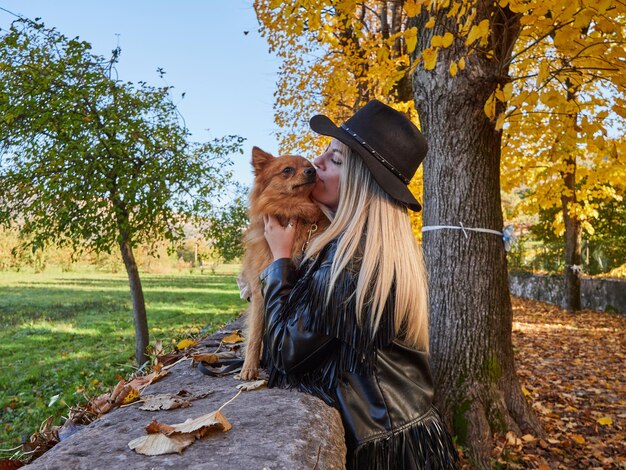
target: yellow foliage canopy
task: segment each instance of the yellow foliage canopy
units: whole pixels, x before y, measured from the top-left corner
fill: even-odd
[[[500,78],[484,107],[485,114],[503,134],[502,185],[507,190],[523,190],[525,196],[519,209],[530,212],[561,205],[562,197],[575,197],[568,206],[568,213],[586,220],[588,229],[592,231],[593,201],[599,198],[614,198],[619,192],[614,189],[624,181],[624,133],[626,78],[626,3],[615,0],[496,0],[487,18],[476,0],[408,0],[404,2],[340,0],[256,0],[254,4],[263,34],[274,52],[282,59],[275,109],[280,140],[285,151],[319,151],[321,141],[309,132],[307,124],[311,115],[322,112],[340,122],[370,99],[377,98],[404,111],[417,122],[410,83],[413,67],[421,67],[435,74],[436,64],[443,62],[451,80],[462,80],[465,74],[472,73],[475,59],[497,61],[511,74]],[[511,50],[501,50],[493,38],[493,28],[503,27],[503,17],[517,38]],[[575,190],[566,187],[564,179],[575,171]]]

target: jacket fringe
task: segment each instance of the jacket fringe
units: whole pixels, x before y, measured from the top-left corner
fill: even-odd
[[[435,408],[431,408],[427,413],[402,429],[359,445],[352,453],[348,455],[347,468],[353,470],[378,470],[382,469],[407,470],[453,470],[459,467],[458,455],[451,437],[444,428],[440,417]]]
[[[290,294],[284,311],[301,319],[306,330],[334,337],[339,340],[338,354],[317,369],[294,378],[287,376],[273,366],[268,351],[264,350],[262,360],[269,373],[269,387],[294,388],[317,396],[329,404],[334,404],[334,399],[327,391],[334,390],[342,373],[349,372],[364,375],[371,375],[374,371],[377,349],[389,345],[395,337],[395,328],[393,314],[384,314],[375,334],[372,332],[369,305],[364,305],[362,325],[357,320],[355,294],[358,275],[351,270],[344,270],[336,281],[331,297],[327,305],[326,299],[332,263],[319,261],[333,259],[337,244],[337,239],[328,244],[315,260],[310,261],[300,268],[300,275]],[[391,292],[387,299],[386,312],[394,312],[394,296]]]

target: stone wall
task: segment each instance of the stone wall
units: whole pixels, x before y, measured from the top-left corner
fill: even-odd
[[[618,312],[626,315],[626,280],[599,278],[583,278],[581,280],[581,302],[583,308],[597,311]],[[533,299],[557,305],[563,306],[564,292],[563,280],[562,276],[548,275],[540,275],[524,272],[510,272],[509,277],[509,284],[511,293],[516,296]]]
[[[267,388],[243,393],[221,411],[232,425],[232,429],[224,433],[218,432],[198,440],[180,454],[153,456],[140,455],[129,449],[128,442],[146,434],[144,427],[154,419],[163,423],[174,424],[215,411],[237,393],[237,385],[243,383],[230,376],[219,378],[203,375],[189,360],[180,363],[170,369],[170,374],[150,386],[142,394],[176,393],[183,389],[195,395],[211,391],[207,397],[192,402],[191,407],[162,411],[142,411],[137,404],[114,410],[62,441],[26,468],[51,470],[146,469],[217,469],[221,470],[262,469],[333,469],[340,470],[345,468],[345,447],[343,426],[338,412],[313,396],[293,391]],[[214,351],[226,333],[242,326],[239,321],[201,343]]]

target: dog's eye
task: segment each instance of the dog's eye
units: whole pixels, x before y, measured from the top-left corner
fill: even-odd
[[[284,175],[289,175],[295,172],[295,169],[291,167],[288,167],[284,168],[283,171],[282,171]]]

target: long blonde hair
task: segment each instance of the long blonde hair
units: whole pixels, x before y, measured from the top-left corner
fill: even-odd
[[[327,300],[331,298],[336,281],[342,272],[356,256],[362,256],[355,295],[357,322],[362,325],[364,305],[370,306],[371,330],[375,333],[381,321],[386,302],[393,286],[395,287],[395,303],[394,321],[397,333],[402,333],[406,342],[422,350],[428,350],[428,295],[427,278],[421,249],[413,236],[407,209],[393,199],[378,185],[360,157],[342,143],[343,169],[340,177],[339,202],[330,226],[311,243],[305,255],[305,260],[315,256],[333,239],[338,238],[338,245],[331,269]],[[363,234],[365,234],[365,245],[359,248]]]

